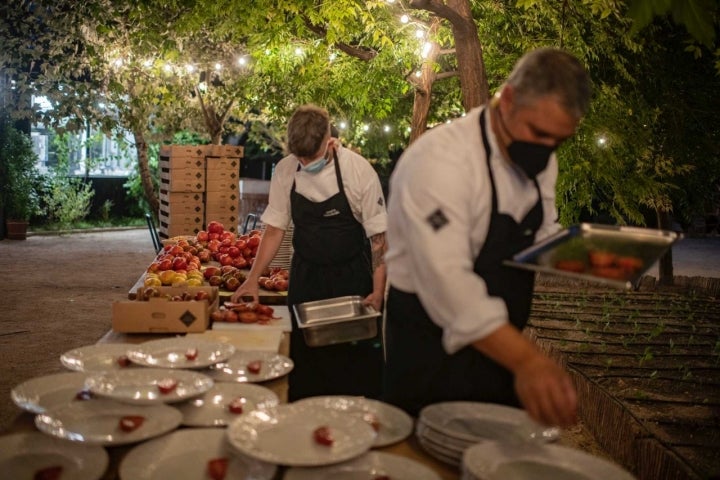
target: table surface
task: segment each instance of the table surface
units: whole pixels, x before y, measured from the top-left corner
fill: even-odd
[[[374,450],[398,455],[418,462],[428,467],[434,471],[444,480],[458,480],[461,476],[457,468],[443,463],[435,459],[424,452],[413,435],[401,442]],[[168,337],[168,334],[133,334],[119,333],[109,330],[97,343],[119,343],[136,344],[155,339]],[[135,445],[106,447],[110,460],[108,468],[101,480],[119,480],[119,467],[123,458]],[[26,411],[18,415],[9,429],[8,433],[35,431],[34,420],[34,415]],[[274,391],[282,403],[287,403],[287,376],[261,383],[262,385]],[[288,355],[289,351],[289,333],[283,333],[278,350],[279,354]],[[280,467],[274,480],[281,480],[286,468]]]

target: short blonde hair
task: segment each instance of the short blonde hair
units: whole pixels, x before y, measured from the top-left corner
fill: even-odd
[[[328,112],[324,109],[311,103],[300,107],[294,112],[288,123],[287,130],[287,147],[289,152],[299,157],[312,157],[320,148],[323,142],[330,134],[330,118]]]

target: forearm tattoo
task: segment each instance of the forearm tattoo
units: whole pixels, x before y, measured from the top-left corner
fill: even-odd
[[[384,264],[384,256],[386,249],[385,233],[382,233],[371,236],[371,241],[372,271],[375,272],[378,267]]]

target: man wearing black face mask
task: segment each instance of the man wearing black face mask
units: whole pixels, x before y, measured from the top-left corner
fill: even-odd
[[[546,424],[565,426],[575,422],[577,401],[574,388],[566,372],[536,348],[521,332],[529,317],[534,281],[533,273],[504,266],[502,261],[558,229],[554,193],[558,164],[553,151],[573,133],[589,105],[590,89],[588,75],[576,58],[558,49],[544,48],[528,53],[520,60],[490,105],[474,109],[462,118],[427,132],[406,150],[399,161],[390,181],[387,267],[390,286],[386,308],[386,370],[384,399],[415,415],[427,404],[445,401],[477,401],[523,406],[534,419]]]

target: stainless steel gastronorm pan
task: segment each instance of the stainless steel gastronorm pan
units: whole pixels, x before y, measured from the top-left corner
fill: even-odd
[[[373,308],[362,304],[363,296],[346,296],[309,302],[292,305],[298,326],[302,330],[307,346],[323,346],[371,338],[377,336],[377,317],[381,314]]]
[[[647,228],[616,226],[582,223],[568,228],[518,253],[504,263],[509,266],[597,282],[617,287],[629,289],[636,285],[640,278],[682,235],[676,232]],[[598,253],[606,254],[608,266],[598,266],[592,256]],[[627,262],[634,263],[630,268]]]

